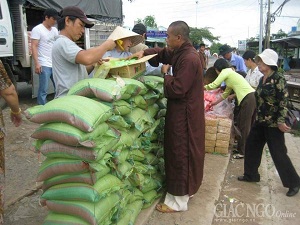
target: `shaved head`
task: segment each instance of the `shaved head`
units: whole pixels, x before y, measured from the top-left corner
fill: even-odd
[[[169,28],[172,28],[172,33],[175,35],[181,35],[184,40],[189,40],[189,35],[190,31],[189,27],[186,22],[182,21],[174,21],[176,22],[172,22],[169,26]]]

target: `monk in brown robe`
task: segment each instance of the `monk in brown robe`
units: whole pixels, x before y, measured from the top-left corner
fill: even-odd
[[[158,55],[148,61],[153,66],[158,66],[160,63],[172,65],[172,69],[173,75],[169,75],[166,67],[162,68],[164,75],[164,95],[168,99],[165,126],[164,142],[166,181],[167,194],[164,203],[157,204],[156,209],[163,212],[186,211],[189,198],[197,192],[202,182],[205,151],[205,124],[204,111],[203,70],[198,53],[189,40],[189,27],[185,22],[181,21],[172,22],[167,31],[167,37],[166,41],[168,47],[164,48],[150,48],[133,55],[139,57],[157,53]]]

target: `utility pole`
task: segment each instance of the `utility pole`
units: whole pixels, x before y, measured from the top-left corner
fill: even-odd
[[[262,51],[263,34],[263,25],[264,27],[263,18],[263,0],[260,0],[260,25],[259,40],[259,53],[263,52]]]
[[[199,1],[196,1],[196,29],[197,27],[197,8]]]
[[[270,19],[270,10],[271,0],[268,0],[268,5],[267,20],[266,28],[265,43],[264,48],[267,49],[265,48],[270,48],[270,22],[271,24]]]

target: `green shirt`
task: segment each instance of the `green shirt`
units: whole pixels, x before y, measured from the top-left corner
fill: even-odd
[[[255,92],[255,91],[245,79],[244,77],[234,71],[230,68],[225,68],[227,69],[223,69],[216,79],[211,83],[203,87],[207,90],[211,90],[216,89],[220,86],[223,81],[226,83],[226,88],[223,94],[222,93],[222,98],[225,99],[234,91],[236,95],[238,102],[239,106],[244,97],[250,93]]]

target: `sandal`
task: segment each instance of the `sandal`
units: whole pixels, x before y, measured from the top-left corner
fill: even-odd
[[[239,154],[239,151],[236,149],[235,149],[231,152],[234,154]]]
[[[166,205],[167,204],[162,203],[158,203],[156,206],[156,210],[160,211],[159,212],[166,213],[170,213],[179,212],[175,210],[174,210]]]
[[[237,154],[233,155],[233,158],[236,159],[243,159],[244,157],[244,155],[240,154]]]

